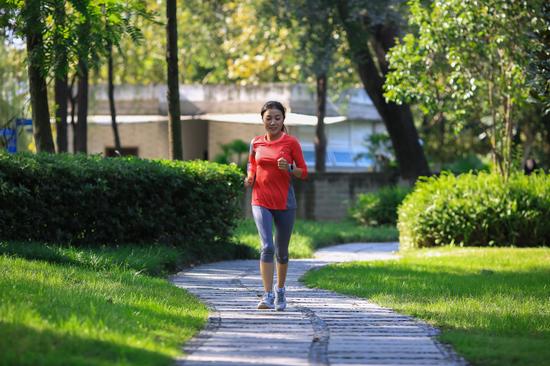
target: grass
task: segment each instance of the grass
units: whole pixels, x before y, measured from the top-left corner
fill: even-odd
[[[442,329],[440,339],[453,345],[457,351],[474,365],[545,365],[550,358],[550,279],[550,248],[519,249],[515,248],[441,248],[407,252],[401,260],[395,261],[359,262],[333,265],[305,274],[304,281],[310,286],[328,289],[346,294],[367,298],[376,303],[425,320]]]
[[[296,220],[289,248],[289,253],[291,258],[311,258],[315,250],[322,247],[339,243],[362,242],[377,242],[398,241],[398,230],[393,226],[386,226],[374,227],[360,226],[355,223],[350,221],[336,222],[317,222],[301,220]],[[235,232],[233,239],[236,242],[244,244],[254,250],[259,258],[260,243],[256,227],[252,219],[247,219],[241,221]]]
[[[32,243],[12,243],[0,242],[0,350],[0,364],[35,365],[166,365],[173,364],[173,358],[181,353],[181,345],[204,326],[208,312],[204,305],[181,289],[175,287],[162,278],[149,276],[145,273],[164,274],[176,265],[178,254],[175,249],[167,247],[71,248]]]

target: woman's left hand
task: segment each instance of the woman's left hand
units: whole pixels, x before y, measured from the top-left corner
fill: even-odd
[[[289,166],[289,164],[286,159],[281,157],[277,160],[278,168],[281,170],[288,170]]]

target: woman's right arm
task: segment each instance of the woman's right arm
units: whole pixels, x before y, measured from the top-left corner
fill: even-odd
[[[255,152],[253,146],[253,144],[254,140],[252,140],[250,144],[249,157],[247,167],[247,175],[244,181],[245,188],[253,185],[256,173],[256,167]]]

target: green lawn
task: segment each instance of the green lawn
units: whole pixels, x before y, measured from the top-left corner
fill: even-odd
[[[315,250],[322,247],[341,243],[360,242],[385,242],[398,240],[398,230],[393,226],[386,226],[374,227],[360,226],[355,223],[350,221],[336,222],[317,222],[301,220],[296,221],[289,248],[289,253],[291,258],[311,258]],[[240,243],[247,245],[258,253],[260,248],[260,242],[256,227],[252,219],[248,219],[241,221],[233,237],[234,241]]]
[[[168,283],[165,279],[151,276],[145,273],[164,274],[176,265],[177,255],[175,249],[161,246],[151,247],[130,247],[87,249],[70,248],[32,243],[12,243],[0,242],[0,361],[2,365],[171,365],[175,356],[181,353],[181,345],[204,326],[208,314],[205,306],[182,290]]]
[[[443,248],[407,252],[402,260],[394,261],[361,262],[332,265],[306,274],[304,280],[309,286],[325,288],[346,294],[367,298],[376,303],[425,320],[442,329],[441,340],[452,344],[458,352],[475,365],[546,365],[550,359],[550,248],[521,249],[517,248]]]

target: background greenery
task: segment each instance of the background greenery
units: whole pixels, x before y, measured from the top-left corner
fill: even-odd
[[[411,192],[411,188],[399,186],[387,186],[373,192],[359,194],[354,205],[350,210],[350,216],[359,223],[366,225],[395,225],[397,222],[397,209],[407,195]]]
[[[548,280],[550,276],[550,248],[447,248],[425,249],[407,252],[402,259],[394,261],[359,262],[331,265],[305,274],[305,282],[310,286],[323,288],[354,296],[364,297],[375,303],[424,320],[442,329],[441,340],[452,344],[456,351],[474,365],[510,366],[515,365],[544,365],[550,357],[550,301],[550,289]]]

